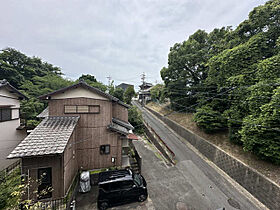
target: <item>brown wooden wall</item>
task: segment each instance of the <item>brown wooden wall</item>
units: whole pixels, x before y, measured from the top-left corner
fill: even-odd
[[[32,198],[36,200],[36,194],[32,192],[37,191],[38,186],[38,182],[35,181],[38,179],[38,168],[46,168],[51,167],[52,169],[52,185],[53,189],[52,194],[52,199],[56,199],[60,198],[64,196],[63,187],[63,175],[62,156],[60,155],[56,155],[52,156],[47,156],[39,157],[37,156],[33,158],[22,158],[22,173],[26,175],[27,177],[28,171],[29,168],[29,176],[31,181],[31,185],[29,190],[30,194],[30,198]],[[27,194],[26,192],[23,199],[27,199]]]
[[[101,100],[86,98],[72,98],[68,99],[60,99],[50,100],[49,103],[49,115],[52,116],[80,116],[79,125],[79,126],[83,127],[87,126],[88,127],[93,127],[106,126],[110,124],[112,119],[112,102],[105,100]],[[100,105],[100,113],[98,114],[65,114],[64,111],[64,106],[67,105]]]
[[[80,128],[79,133],[80,139],[85,139],[85,141],[77,144],[77,148],[78,162],[81,170],[85,170],[115,166],[121,166],[121,142],[120,135],[114,132],[108,130],[107,127],[101,127],[99,128]],[[100,155],[100,145],[107,145],[110,144],[110,154],[104,155],[106,154]],[[112,163],[111,158],[113,157],[117,158],[117,163]],[[90,141],[86,140],[90,138]]]
[[[125,107],[117,103],[113,103],[113,117],[116,118],[117,118],[126,122],[128,122],[128,109]]]
[[[76,145],[77,133],[75,129],[74,131],[71,136],[71,137],[68,142],[63,154],[63,161],[64,179],[64,195],[66,194],[74,179],[77,174],[78,170],[77,158]]]
[[[107,129],[107,127],[112,121],[112,114],[113,110],[111,101],[102,100],[85,98],[73,98],[69,99],[57,99],[49,101],[49,116],[80,116],[78,124],[76,128],[77,132],[75,141],[77,156],[77,164],[79,169],[86,170],[109,167],[114,165],[119,166],[121,165],[121,142],[120,135]],[[100,114],[64,114],[64,105],[100,105]],[[100,155],[100,145],[107,145],[108,143],[110,146],[110,154],[106,155]],[[116,163],[112,163],[111,158],[116,156]],[[124,112],[121,108],[119,112],[125,114],[125,110]],[[122,117],[125,121],[127,118]]]

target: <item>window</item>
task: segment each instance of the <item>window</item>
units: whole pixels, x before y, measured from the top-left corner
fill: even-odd
[[[11,120],[11,109],[9,108],[4,108],[0,109],[0,123],[2,121],[6,121]]]
[[[110,154],[110,145],[101,145],[100,148],[100,153],[101,155],[106,154]]]
[[[77,106],[77,113],[89,113],[89,106]]]
[[[76,110],[76,106],[73,106],[65,105],[65,113],[76,113],[77,111]]]
[[[121,189],[129,189],[133,187],[134,183],[133,181],[123,181],[121,185]]]
[[[100,106],[98,105],[65,105],[64,110],[65,113],[68,114],[79,113],[83,113],[96,114],[100,113]]]
[[[50,167],[48,168],[42,168],[38,169],[38,178],[39,182],[38,191],[38,199],[40,199],[51,198],[52,196],[52,168]]]

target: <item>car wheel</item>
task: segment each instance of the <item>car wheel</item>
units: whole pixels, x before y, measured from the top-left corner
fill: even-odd
[[[138,201],[141,202],[145,201],[147,198],[147,196],[143,194],[138,197]]]
[[[109,206],[107,202],[102,202],[99,207],[100,210],[106,210]]]

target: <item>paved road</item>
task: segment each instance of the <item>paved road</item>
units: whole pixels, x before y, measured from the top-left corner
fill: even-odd
[[[222,175],[218,171],[212,167],[196,153],[192,150],[184,143],[164,124],[152,114],[134,102],[142,112],[144,120],[148,123],[174,152],[178,161],[177,165],[168,169],[158,162],[154,162],[155,159],[142,150],[144,162],[143,171],[144,175],[148,177],[151,187],[150,195],[156,209],[183,209],[182,206],[186,205],[188,208],[184,209],[216,209],[223,207],[227,209],[260,209],[237,189]]]

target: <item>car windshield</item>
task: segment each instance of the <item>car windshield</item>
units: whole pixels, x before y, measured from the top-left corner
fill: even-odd
[[[136,185],[141,186],[142,184],[142,179],[140,175],[139,174],[135,174],[134,177],[134,181],[138,184]]]

